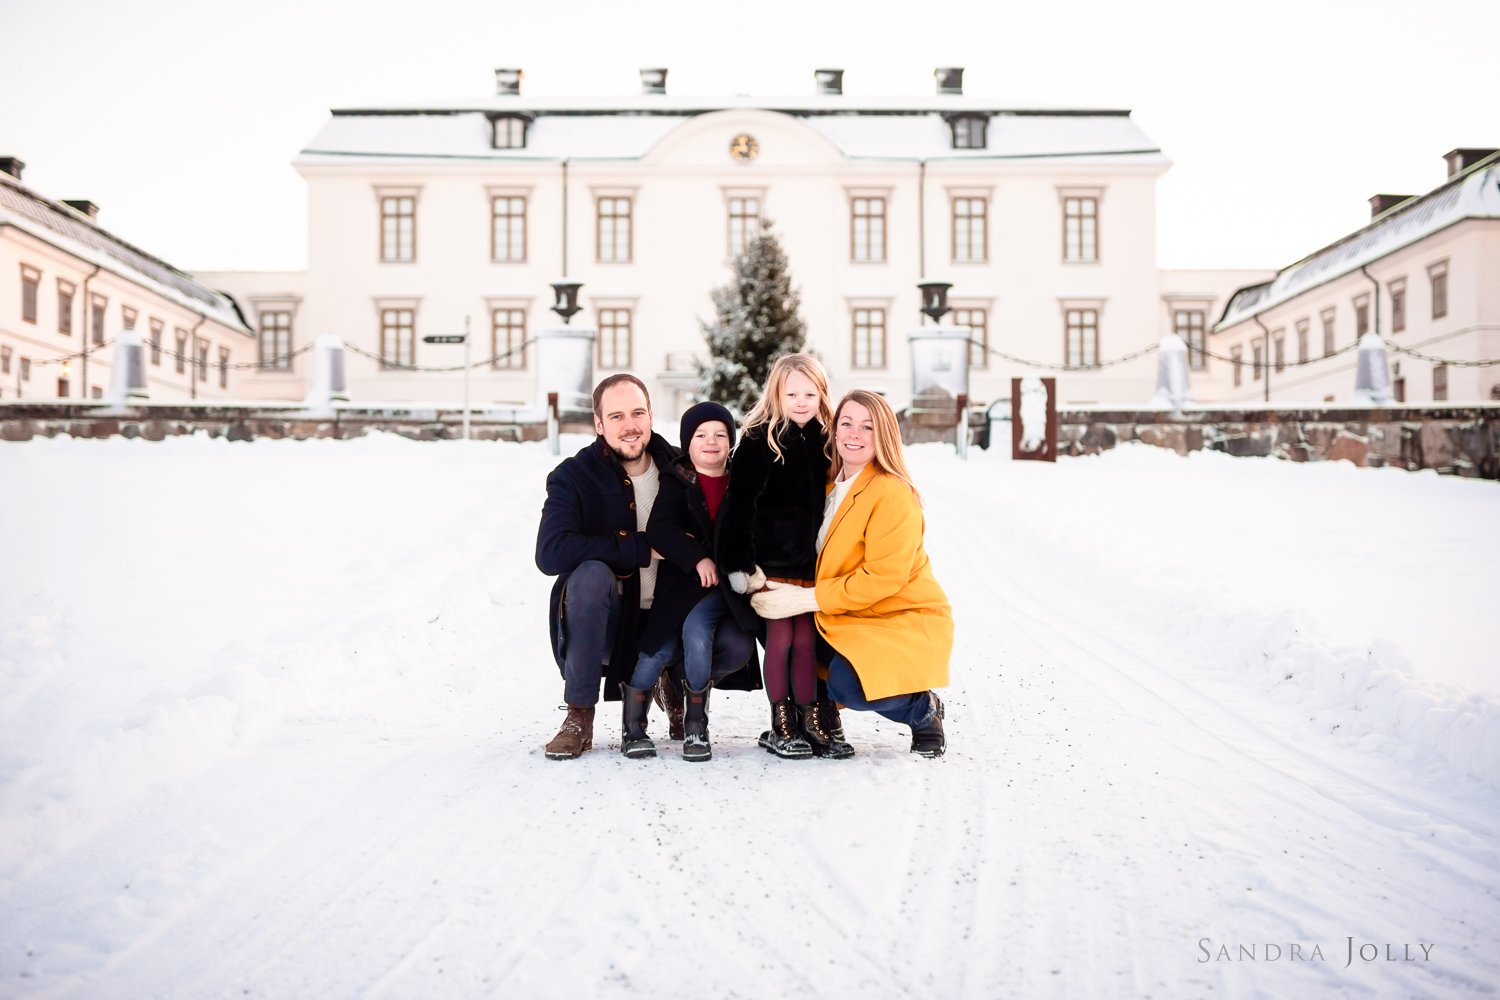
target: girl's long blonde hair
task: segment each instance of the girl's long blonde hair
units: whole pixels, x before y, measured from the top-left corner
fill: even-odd
[[[829,435],[831,441],[836,436],[837,417],[848,402],[858,403],[870,412],[874,433],[874,456],[872,461],[879,471],[898,479],[907,485],[921,502],[920,494],[905,464],[899,422],[889,403],[882,396],[869,390],[855,389],[846,393],[835,410],[833,423]],[[833,472],[835,480],[841,475],[844,463],[836,447]]]
[[[817,358],[808,353],[797,353],[780,356],[772,365],[762,396],[745,420],[740,432],[746,437],[758,430],[763,433],[776,461],[785,461],[778,439],[781,430],[791,421],[785,411],[783,398],[787,378],[794,372],[801,373],[812,381],[818,393],[817,417],[825,432],[824,455],[832,459],[832,416],[827,376]]]

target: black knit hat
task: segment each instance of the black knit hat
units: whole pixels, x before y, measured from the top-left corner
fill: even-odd
[[[734,446],[736,433],[734,418],[725,407],[715,402],[704,401],[691,406],[681,417],[680,436],[681,447],[686,451],[695,432],[702,423],[712,421],[721,421],[727,429],[730,447]]]

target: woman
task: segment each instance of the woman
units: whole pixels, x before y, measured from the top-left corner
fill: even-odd
[[[819,536],[814,588],[771,583],[751,600],[756,612],[768,620],[813,611],[818,631],[834,651],[828,669],[828,687],[833,699],[849,708],[872,711],[912,728],[911,751],[930,758],[944,754],[943,702],[929,689],[947,684],[953,634],[951,607],[934,577],[923,544],[924,522],[918,493],[905,466],[897,420],[888,403],[876,393],[855,389],[844,396],[834,414],[834,475]]]

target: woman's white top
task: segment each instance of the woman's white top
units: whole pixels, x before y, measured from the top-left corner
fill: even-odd
[[[836,480],[833,488],[827,495],[822,521],[816,541],[816,548],[819,553],[823,547],[836,512],[858,476],[845,480]]]

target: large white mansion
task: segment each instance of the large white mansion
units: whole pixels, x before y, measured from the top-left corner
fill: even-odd
[[[1079,370],[1058,373],[1063,402],[1146,403],[1154,388],[1155,358],[1088,370],[1153,343],[1174,327],[1201,343],[1233,290],[1272,272],[1161,272],[1156,265],[1156,182],[1171,164],[1124,110],[1014,107],[963,95],[961,69],[940,69],[932,96],[873,101],[845,97],[840,70],[818,70],[806,98],[702,100],[669,95],[665,70],[642,70],[640,94],[586,99],[527,99],[519,70],[498,70],[496,95],[464,101],[337,110],[294,162],[309,188],[307,273],[199,275],[234,295],[261,332],[267,367],[242,383],[249,394],[296,398],[303,388],[309,357],[278,361],[318,334],[333,333],[365,352],[347,358],[350,396],[354,400],[453,401],[462,392],[458,374],[401,370],[392,364],[442,367],[462,361],[458,347],[422,343],[423,335],[474,331],[473,359],[506,355],[540,328],[558,325],[550,284],[563,278],[583,283],[575,325],[597,330],[596,374],[631,369],[651,385],[659,412],[675,413],[697,385],[694,362],[706,353],[699,322],[714,318],[709,292],[729,279],[731,261],[765,218],[772,221],[790,261],[810,339],[839,390],[857,385],[885,390],[898,403],[910,395],[909,333],[923,324],[918,282],[951,282],[949,321],[973,328],[973,400],[1009,395],[1010,377],[1035,371],[987,351]],[[527,402],[534,396],[531,351],[517,351],[479,370],[472,389],[475,402]]]

